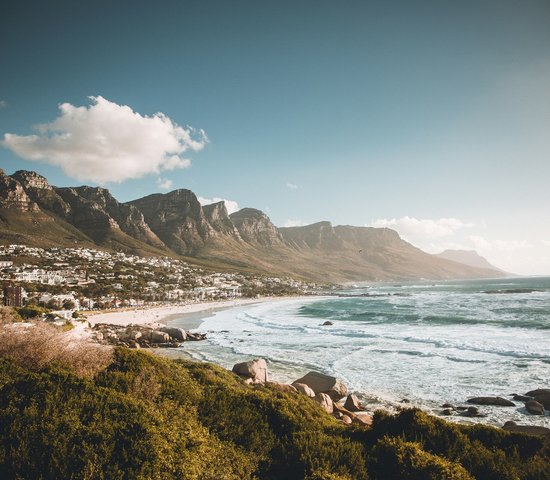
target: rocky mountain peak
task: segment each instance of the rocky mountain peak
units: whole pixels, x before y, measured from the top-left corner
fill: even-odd
[[[39,174],[33,171],[21,170],[17,170],[11,177],[20,182],[22,186],[26,189],[46,189],[51,190],[52,188],[46,178]]]
[[[278,229],[264,212],[253,208],[243,208],[229,216],[239,233],[242,239],[248,243],[257,244],[261,246],[271,246],[278,245],[283,243],[283,239]]]
[[[229,235],[237,239],[241,240],[239,232],[230,218],[224,201],[214,203],[202,206],[205,218],[212,228],[219,234]]]
[[[20,182],[9,176],[5,175],[3,169],[0,175],[0,208],[8,208],[6,209],[34,212],[39,211],[38,205],[28,196]]]

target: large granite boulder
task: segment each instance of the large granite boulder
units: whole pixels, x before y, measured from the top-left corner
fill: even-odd
[[[317,393],[313,398],[313,400],[319,404],[328,414],[332,414],[333,412],[333,402],[331,398],[328,394],[324,393]]]
[[[515,404],[511,401],[501,397],[475,397],[467,400],[468,403],[480,405],[505,406],[515,406]]]
[[[166,343],[170,342],[170,338],[169,334],[166,333],[158,330],[155,330],[151,332],[151,336],[150,338],[152,343]]]
[[[364,411],[365,409],[364,407],[358,399],[354,394],[349,394],[351,395],[348,395],[344,404],[344,409],[345,407],[348,411],[355,412]]]
[[[315,392],[308,386],[302,383],[300,383],[294,382],[292,385],[297,391],[306,395],[311,398],[315,397]]]
[[[236,364],[234,366],[232,371],[238,375],[245,378],[249,378],[258,383],[264,383],[268,381],[268,377],[267,364],[264,359],[253,359],[253,360]]]
[[[550,410],[550,392],[546,392],[548,393],[542,393],[534,396],[534,400],[539,403],[543,405],[545,409]]]
[[[526,410],[530,413],[534,415],[544,415],[544,407],[542,404],[535,400],[530,400],[525,403]]]
[[[159,329],[159,330],[168,334],[173,338],[178,341],[182,342],[187,340],[187,334],[185,330],[177,327],[164,326]]]
[[[538,436],[546,436],[550,438],[550,428],[542,427],[538,426],[524,425],[517,425],[514,421],[509,421],[504,424],[503,429],[509,431],[516,433],[521,433],[529,435]]]
[[[531,390],[524,395],[531,397],[533,397],[544,394],[550,394],[550,389],[544,388],[540,389]]]
[[[346,396],[348,392],[347,388],[339,378],[312,371],[307,374],[303,377],[295,381],[294,383],[301,383],[310,387],[316,394],[321,393],[326,393],[331,397],[333,401],[337,401]]]

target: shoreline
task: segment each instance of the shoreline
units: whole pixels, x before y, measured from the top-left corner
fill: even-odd
[[[324,298],[321,296],[317,297],[312,295],[299,295],[297,296],[285,296],[250,298],[237,298],[228,300],[214,301],[207,301],[195,303],[144,307],[112,312],[99,312],[87,316],[86,320],[93,326],[100,323],[122,326],[135,325],[142,325],[154,323],[158,323],[167,324],[172,321],[177,320],[185,321],[185,317],[200,313],[202,318],[209,310],[213,312],[252,304],[316,298]],[[202,322],[197,318],[193,319],[189,318],[194,326],[186,327],[186,329],[196,329]]]

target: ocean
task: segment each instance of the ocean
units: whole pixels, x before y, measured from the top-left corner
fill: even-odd
[[[355,391],[371,410],[382,407],[391,410],[413,405],[434,414],[440,414],[443,402],[461,406],[469,397],[498,395],[510,399],[513,393],[522,394],[536,388],[550,388],[550,277],[488,280],[378,284],[339,291],[337,296],[262,303],[216,312],[203,319],[199,331],[208,331],[207,342],[188,342],[182,347],[186,354],[231,368],[234,363],[257,357],[268,359],[271,378],[282,381],[293,381],[312,369],[341,377],[351,391]],[[482,422],[500,426],[509,419],[520,423],[550,427],[550,412],[544,417],[527,414],[522,403],[518,401],[516,407],[478,407],[485,417],[472,419],[456,415],[449,419],[464,422]]]

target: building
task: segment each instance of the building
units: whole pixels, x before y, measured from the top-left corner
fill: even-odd
[[[26,297],[26,293],[24,289],[20,286],[8,286],[3,289],[4,301],[4,306],[18,307],[23,307],[23,302]]]

